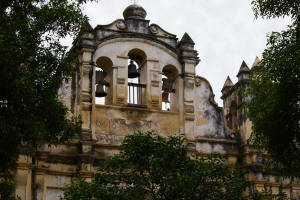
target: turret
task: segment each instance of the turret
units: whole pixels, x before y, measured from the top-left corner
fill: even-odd
[[[256,57],[253,64],[252,63],[252,68],[259,66],[260,62],[260,60],[256,55]]]
[[[238,73],[237,76],[239,82],[242,82],[246,80],[247,82],[249,79],[249,74],[250,70],[246,63],[244,62],[246,61],[243,61],[240,68]]]
[[[222,94],[226,93],[233,85],[233,84],[229,76],[227,76],[227,78],[223,86],[222,91],[221,89]]]

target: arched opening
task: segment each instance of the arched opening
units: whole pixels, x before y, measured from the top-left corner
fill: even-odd
[[[145,52],[139,49],[133,49],[129,51],[128,56],[129,57],[128,62],[128,95],[127,99],[128,105],[146,107],[146,91],[147,71],[146,62],[147,58]]]
[[[112,68],[113,64],[111,60],[107,57],[100,57],[96,60],[95,77],[95,103],[98,104],[103,105],[107,105],[112,104],[112,78],[113,80]]]
[[[178,71],[175,66],[169,65],[167,65],[163,68],[162,73],[162,88],[161,92],[162,100],[162,110],[173,111],[177,111],[178,109],[178,85],[177,81],[178,75]]]

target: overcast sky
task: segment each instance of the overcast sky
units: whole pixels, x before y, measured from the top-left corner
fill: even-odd
[[[236,75],[243,60],[251,67],[256,56],[261,58],[261,54],[266,46],[266,33],[273,31],[279,31],[286,28],[287,24],[291,21],[288,19],[264,20],[261,19],[255,20],[251,5],[251,0],[138,0],[138,4],[144,7],[147,12],[147,19],[152,23],[157,24],[167,31],[176,35],[180,39],[186,31],[196,43],[195,48],[198,52],[201,60],[196,69],[197,74],[204,77],[211,83],[215,95],[215,100],[218,102],[219,106],[223,106],[220,97],[222,87],[228,74],[234,83],[237,81]],[[99,24],[108,24],[118,18],[123,18],[122,14],[124,9],[134,1],[132,0],[99,0],[99,3],[89,3],[84,8],[84,13],[90,18],[90,24],[94,27]]]

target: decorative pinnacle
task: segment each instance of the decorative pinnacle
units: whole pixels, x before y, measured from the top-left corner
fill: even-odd
[[[228,88],[233,86],[233,84],[229,76],[227,76],[227,78],[225,82],[221,91],[222,92]]]
[[[194,42],[189,35],[185,32],[181,40],[181,43],[183,43],[196,44]]]
[[[259,66],[260,60],[257,56],[256,57],[252,66],[253,67]]]
[[[245,73],[248,72],[249,74],[250,69],[249,68],[245,62],[246,61],[243,61],[240,68],[238,73],[237,76],[238,77],[241,73]]]
[[[124,19],[132,18],[139,19],[145,19],[147,14],[143,7],[140,7],[142,6],[135,4],[133,4],[129,6],[125,9],[123,13]]]

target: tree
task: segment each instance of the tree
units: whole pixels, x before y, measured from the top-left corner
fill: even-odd
[[[83,180],[75,182],[65,190],[63,200],[82,200],[95,199],[100,200],[104,199],[119,200],[142,200],[147,199],[166,200],[170,199],[175,200],[195,200],[199,199],[222,200],[247,199],[247,197],[242,195],[249,183],[244,179],[242,170],[231,168],[225,164],[219,155],[210,155],[206,157],[190,157],[188,154],[188,144],[183,137],[175,137],[163,138],[152,132],[144,133],[139,132],[125,138],[120,148],[121,150],[120,154],[113,156],[102,163],[94,178],[90,183]],[[256,199],[260,199],[256,193]]]
[[[1,0],[0,5],[0,104],[0,190],[1,199],[6,199],[13,198],[10,191],[13,191],[13,172],[17,165],[17,161],[22,145],[33,151],[39,142],[46,142],[50,144],[54,144],[68,140],[81,131],[81,123],[79,118],[75,117],[66,117],[69,111],[58,98],[58,90],[63,80],[71,76],[74,70],[72,66],[76,54],[72,51],[67,53],[67,49],[60,44],[60,39],[69,35],[74,37],[80,33],[81,27],[85,26],[87,22],[87,17],[82,14],[81,7],[87,0],[53,0],[49,1],[41,0]]]
[[[300,0],[286,0],[282,1],[274,0],[254,0],[252,3],[256,18],[260,16],[264,18],[291,17],[292,24],[288,26],[287,30],[280,32],[273,32],[268,36],[267,47],[264,51],[259,66],[252,69],[252,76],[248,93],[252,98],[247,106],[248,114],[253,123],[253,132],[251,136],[251,142],[259,149],[265,149],[271,157],[273,166],[281,170],[288,176],[300,176],[300,80]]]

